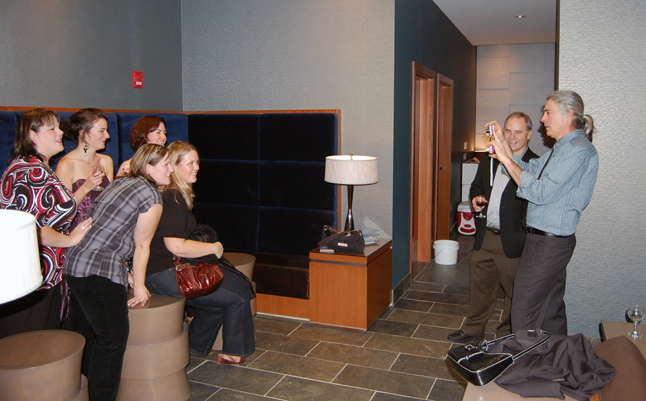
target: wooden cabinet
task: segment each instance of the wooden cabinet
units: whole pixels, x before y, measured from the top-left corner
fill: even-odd
[[[366,330],[390,304],[391,300],[392,276],[392,241],[388,239],[379,239],[378,243],[373,245],[367,245],[364,252],[360,254],[321,253],[318,248],[310,252],[310,322],[319,323]]]

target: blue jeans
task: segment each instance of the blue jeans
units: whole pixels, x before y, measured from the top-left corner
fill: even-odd
[[[255,336],[250,302],[251,298],[251,293],[248,282],[243,278],[223,268],[224,278],[221,286],[213,293],[193,299],[186,299],[186,305],[196,309],[196,313],[189,327],[189,344],[192,352],[202,355],[207,355],[212,348],[221,326],[223,330],[223,353],[230,355],[245,357],[255,352]],[[174,268],[146,276],[145,284],[151,293],[167,296],[182,297],[176,282]]]
[[[94,401],[115,400],[119,389],[123,359],[129,334],[129,326],[126,289],[123,285],[115,283],[104,277],[94,275],[87,277],[79,277],[65,276],[71,291],[70,304],[70,323],[73,330],[83,335],[86,340],[82,372],[87,376],[90,399]]]

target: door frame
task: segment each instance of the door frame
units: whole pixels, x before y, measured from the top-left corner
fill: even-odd
[[[437,151],[436,155],[437,161],[434,193],[435,205],[433,240],[440,239],[450,239],[451,209],[451,198],[450,193],[451,189],[452,167],[451,159],[453,138],[452,131],[453,126],[452,122],[453,108],[453,80],[441,74],[437,74],[437,101],[436,120],[437,124],[436,133],[436,147]]]
[[[410,194],[411,198],[410,229],[410,246],[409,250],[410,270],[414,275],[432,260],[432,242],[438,238],[447,238],[450,231],[450,208],[452,123],[453,81],[421,64],[412,62],[412,86],[411,173]]]

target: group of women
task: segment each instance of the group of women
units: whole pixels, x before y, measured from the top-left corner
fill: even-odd
[[[196,241],[189,239],[197,221],[192,213],[194,195],[192,185],[197,179],[199,156],[196,148],[187,142],[177,141],[166,148],[165,120],[157,116],[143,116],[131,129],[130,142],[135,152],[133,158],[123,163],[114,179],[113,160],[100,152],[109,138],[107,119],[100,109],[82,109],[61,124],[55,112],[36,108],[20,116],[9,162],[1,181],[0,208],[20,210],[33,214],[36,218],[44,283],[38,291],[0,308],[0,337],[31,330],[56,329],[62,326],[83,334],[87,338],[82,370],[88,379],[91,400],[113,400],[117,396],[124,353],[129,332],[128,307],[147,304],[151,293],[170,296],[181,297],[174,275],[174,256],[194,258],[212,255],[219,258],[224,252],[222,244]],[[223,268],[225,276],[220,289],[208,295],[186,301],[196,311],[189,328],[190,352],[200,355],[210,354],[219,330],[223,330],[223,352],[214,359],[221,364],[240,364],[256,350],[250,302],[252,293],[249,283],[241,276]],[[54,173],[50,166],[50,158],[63,151],[63,135],[77,143],[77,147],[61,158]],[[134,295],[128,299],[128,287],[132,287]]]

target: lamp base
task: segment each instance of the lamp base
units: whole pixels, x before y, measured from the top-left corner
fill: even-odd
[[[349,209],[347,215],[345,223],[344,231],[349,231],[354,230],[354,221],[352,211],[352,209]]]
[[[352,211],[354,185],[348,185],[347,187],[348,199],[348,211],[346,219],[344,231],[349,231],[354,229],[354,221]]]

